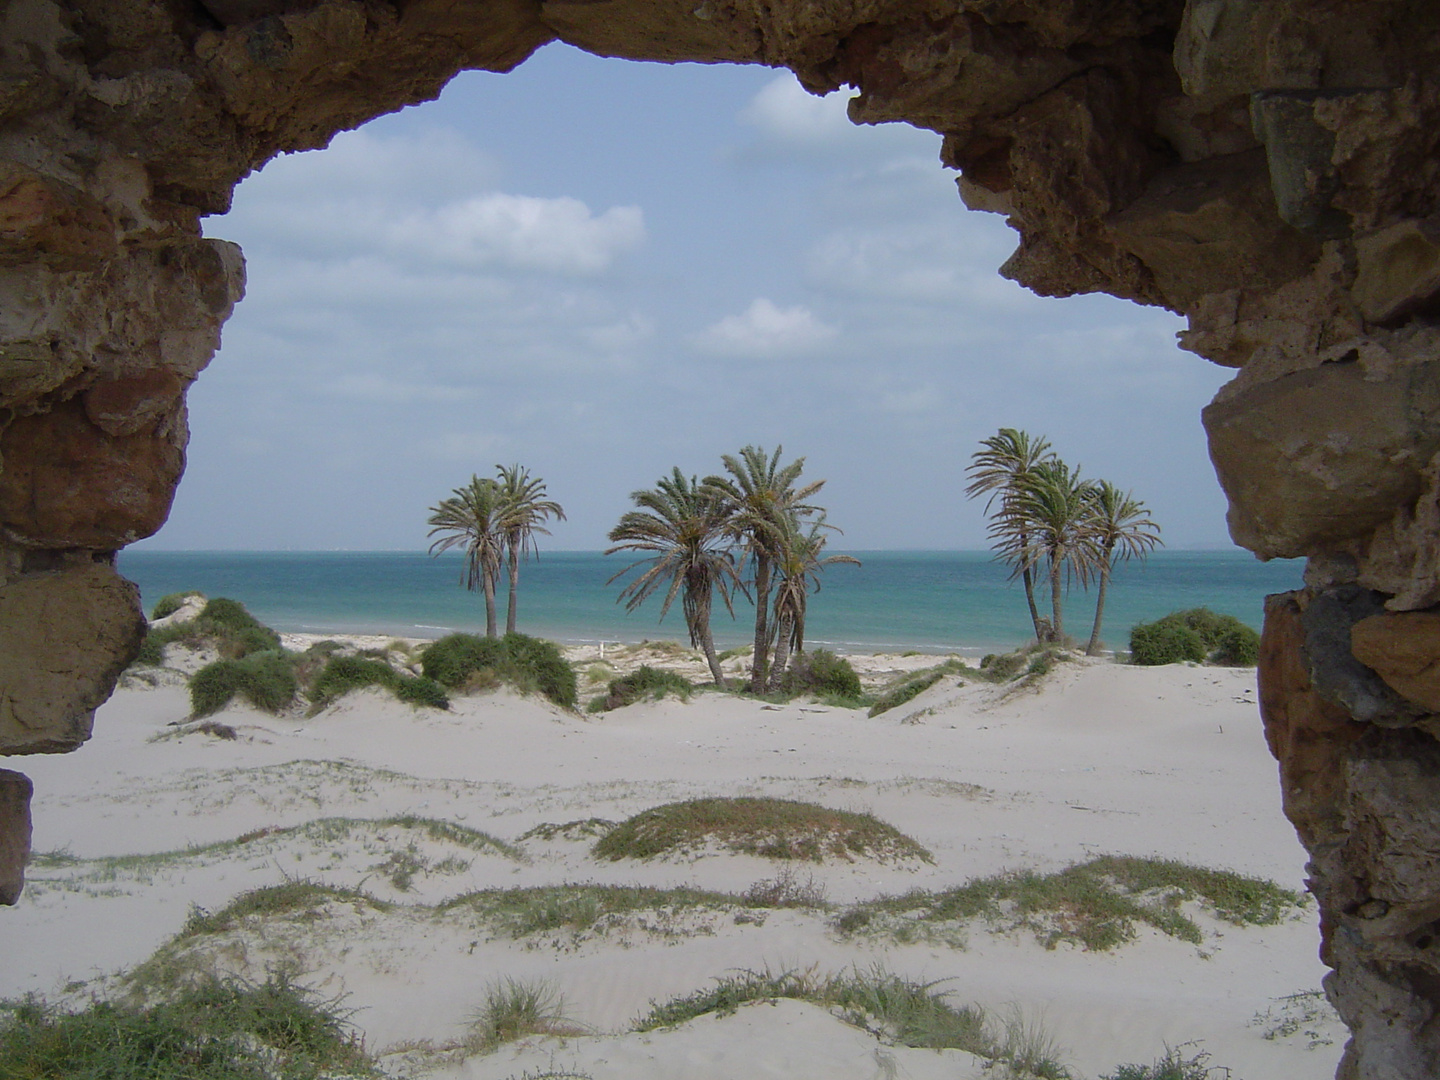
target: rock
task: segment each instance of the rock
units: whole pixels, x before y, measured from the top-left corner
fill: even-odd
[[[1357,274],[1351,292],[1360,311],[1368,322],[1388,323],[1434,304],[1440,297],[1440,218],[1432,217],[1419,221],[1409,219],[1355,240]]]
[[[1311,685],[1317,694],[1343,709],[1353,719],[1384,726],[1407,727],[1425,711],[1404,698],[1352,651],[1352,632],[1356,624],[1384,611],[1384,596],[1355,585],[1310,593],[1302,618],[1304,630],[1304,653],[1309,668]]]
[[[1356,622],[1350,629],[1352,651],[1356,659],[1375,671],[1393,690],[1431,713],[1440,713],[1440,612],[1407,612],[1403,613],[1373,615]]]
[[[57,554],[41,561],[50,565],[0,577],[0,754],[57,753],[73,750],[89,738],[95,709],[108,698],[119,675],[138,650],[146,628],[136,586],[121,578],[108,561],[98,562],[87,554],[79,556]]]
[[[1298,556],[1334,549],[1367,536],[1392,517],[1397,507],[1411,505],[1424,488],[1423,470],[1440,447],[1440,363],[1408,363],[1388,373],[1368,369],[1356,360],[1329,363],[1220,395],[1201,412],[1217,474],[1231,504],[1227,518],[1233,540],[1265,558]]]
[[[24,871],[29,858],[32,833],[30,807],[33,785],[25,775],[11,770],[0,769],[0,905],[14,905],[18,900],[24,885]]]

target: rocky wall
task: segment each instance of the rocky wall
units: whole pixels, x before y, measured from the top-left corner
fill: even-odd
[[[1343,1076],[1410,1079],[1440,1075],[1440,929],[1440,750],[1440,268],[1440,7],[1431,0],[391,0],[8,0],[0,11],[0,754],[75,749],[144,631],[136,594],[113,570],[113,552],[161,526],[185,462],[185,392],[216,350],[221,327],[243,290],[243,261],[234,246],[200,236],[200,217],[227,209],[234,184],[277,153],[324,146],[335,132],[436,94],[458,69],[507,70],[556,37],[601,55],[664,61],[732,61],[789,67],[813,92],[858,87],[851,118],[860,123],[904,121],[939,132],[967,206],[1006,215],[1020,242],[1001,272],[1046,296],[1101,291],[1186,314],[1183,346],[1238,372],[1203,414],[1235,541],[1264,557],[1308,556],[1307,589],[1270,604],[1261,669],[1263,715],[1280,770],[1285,808],[1310,852],[1332,999],[1354,1031]],[[0,771],[0,902],[14,901],[28,836],[28,781]]]

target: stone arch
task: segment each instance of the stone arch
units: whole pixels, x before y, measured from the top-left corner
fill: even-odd
[[[235,246],[200,237],[199,216],[225,210],[235,183],[278,152],[322,147],[336,131],[434,95],[459,69],[509,70],[554,38],[606,56],[788,66],[811,91],[857,86],[856,122],[904,121],[940,132],[967,206],[1007,214],[1021,241],[1001,272],[1046,296],[1102,291],[1186,314],[1185,347],[1239,372],[1203,414],[1236,541],[1263,556],[1308,556],[1307,588],[1270,601],[1260,674],[1263,717],[1280,769],[1285,809],[1310,852],[1331,998],[1354,1032],[1341,1076],[1415,1078],[1440,1074],[1440,957],[1434,954],[1440,894],[1440,480],[1440,11],[1431,0],[778,0],[9,0],[0,23],[0,754],[62,752],[78,746],[144,631],[135,590],[114,572],[113,552],[161,526],[184,464],[186,390],[215,352],[220,328],[243,292],[243,261]],[[0,901],[14,899],[28,842],[28,781],[0,769]]]

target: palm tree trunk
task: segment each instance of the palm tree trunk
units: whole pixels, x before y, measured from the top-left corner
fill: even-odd
[[[1037,642],[1041,640],[1040,619],[1034,593],[1034,585],[1031,567],[1027,564],[1022,567],[1022,579],[1027,602]],[[1028,541],[1028,534],[1022,530],[1019,534],[1019,542],[1023,553]]]
[[[1107,551],[1100,568],[1100,580],[1098,590],[1096,610],[1092,633],[1086,648],[1086,656],[1096,656],[1099,651],[1101,627],[1106,596],[1110,575],[1109,551]]]
[[[498,636],[497,631],[495,575],[485,571],[483,575],[483,587],[486,610],[486,637],[494,638]]]
[[[768,615],[770,584],[770,567],[768,558],[758,553],[755,558],[756,622],[750,686],[751,693],[764,693],[768,671],[769,636]]]
[[[697,645],[702,649],[716,685],[721,689],[728,689],[715,648],[710,624],[711,606],[711,593],[708,584],[687,595],[686,614],[692,646]]]
[[[509,549],[509,591],[506,629],[506,633],[515,633],[517,624],[518,594],[519,560],[517,547],[512,544]]]
[[[767,690],[772,691],[778,690],[788,661],[793,630],[793,623],[790,617],[777,615],[776,622],[777,639],[774,660],[767,683]]]
[[[1050,566],[1051,590],[1053,621],[1053,634],[1057,644],[1063,643],[1064,637],[1062,614],[1061,565],[1059,560],[1052,558]]]

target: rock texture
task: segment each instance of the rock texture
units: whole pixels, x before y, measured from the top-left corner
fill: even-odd
[[[30,801],[33,790],[32,782],[21,773],[0,769],[0,904],[13,905],[18,899],[23,888],[25,867],[30,853],[31,830]]]
[[[1333,999],[1356,1033],[1341,1074],[1392,1079],[1440,1076],[1440,971],[1433,960],[1440,891],[1431,853],[1440,849],[1435,610],[1440,592],[1440,5],[1423,0],[425,0],[10,0],[0,14],[0,646],[0,754],[66,749],[78,743],[140,632],[134,597],[109,569],[111,552],[160,526],[184,464],[186,389],[206,365],[244,282],[239,251],[199,235],[200,216],[225,210],[236,182],[277,153],[323,146],[336,131],[433,95],[461,68],[507,70],[555,37],[600,54],[640,59],[750,62],[789,67],[811,91],[858,87],[850,115],[859,123],[903,121],[938,131],[968,206],[1006,215],[1020,242],[1001,272],[1047,296],[1102,291],[1186,314],[1185,347],[1238,372],[1203,415],[1236,541],[1262,556],[1307,555],[1307,589],[1272,605],[1261,668],[1265,718],[1282,771],[1286,808],[1311,851]]]

